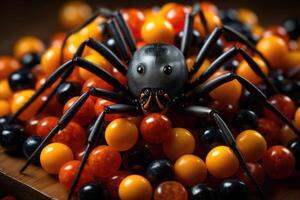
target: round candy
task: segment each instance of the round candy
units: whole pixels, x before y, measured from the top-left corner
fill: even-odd
[[[141,121],[140,128],[141,134],[143,138],[147,141],[152,143],[157,144],[161,143],[168,139],[172,133],[172,125],[170,120],[164,115],[157,113],[152,113],[148,115]]]
[[[36,130],[36,135],[42,137],[46,137],[49,133],[57,124],[59,120],[55,117],[53,117],[49,116],[51,117],[46,117],[40,120],[37,125]]]
[[[120,184],[119,189],[119,196],[121,200],[142,200],[140,199],[146,200],[150,200],[152,196],[152,189],[151,185],[148,180],[143,177],[144,176],[136,175],[130,175],[125,178],[124,178]]]
[[[152,156],[150,151],[147,147],[138,145],[140,146],[138,146],[134,147],[128,151],[125,152],[122,157],[123,158],[122,161],[123,167],[127,170],[134,173],[143,173],[145,172],[148,165],[152,160]]]
[[[0,128],[1,133],[0,136],[0,141],[1,145],[5,148],[6,151],[10,152],[14,152],[22,149],[22,145],[25,139],[25,135],[24,130],[21,126],[17,125],[11,125],[7,126],[4,126]]]
[[[33,68],[40,63],[40,56],[38,54],[34,53],[30,53],[28,54],[27,54],[23,56],[21,61],[22,65],[23,68],[27,69],[31,69]]]
[[[197,156],[190,154],[186,154],[177,159],[174,166],[175,178],[181,183],[187,186],[192,186],[204,181],[206,177],[207,173],[207,169],[205,164],[203,160]]]
[[[92,170],[93,174],[97,177],[108,177],[114,174],[120,167],[122,162],[120,153],[114,148],[110,146],[102,145],[93,149],[93,150],[90,154],[88,159],[88,163]]]
[[[258,121],[258,128],[259,132],[263,135],[269,147],[275,144],[278,144],[280,136],[280,128],[278,124],[271,120],[266,118],[260,118]]]
[[[234,180],[225,180],[219,187],[219,195],[220,199],[225,200],[234,200],[247,199],[247,186],[242,181]]]
[[[82,87],[82,92],[86,92],[90,90],[89,89],[93,87],[95,88],[99,88],[112,91],[113,89],[113,87],[111,85],[104,81],[100,78],[93,76],[91,78],[87,79],[84,83]],[[100,99],[99,97],[98,99]]]
[[[34,88],[35,84],[35,78],[33,74],[30,70],[26,69],[22,69],[17,71],[16,71],[10,75],[8,80],[10,88],[15,91],[20,90],[26,89],[30,89]]]
[[[104,184],[100,182],[91,182],[84,185],[82,186],[78,192],[78,199],[81,200],[109,200],[109,195],[107,190]]]
[[[59,103],[64,104],[70,99],[76,96],[82,95],[81,94],[81,88],[80,84],[73,82],[63,82],[58,88],[56,94],[57,99]]]
[[[283,95],[274,95],[268,99],[270,103],[274,106],[280,111],[289,119],[293,119],[294,115],[296,111],[296,107],[293,101],[290,97]],[[283,124],[282,120],[279,118],[269,110],[265,108],[264,111],[264,113],[267,118],[272,120],[279,124]]]
[[[73,119],[74,121],[83,126],[88,125],[94,118],[96,116],[94,108],[94,101],[90,98],[88,98],[83,104],[77,112]],[[69,110],[79,97],[74,97],[67,101],[67,102],[64,106],[64,113],[65,113]]]
[[[0,99],[8,100],[13,96],[13,92],[10,87],[9,84],[8,80],[7,79],[3,79],[1,80],[0,81],[0,91],[1,91],[0,95]]]
[[[158,185],[154,193],[154,200],[188,200],[188,194],[186,190],[183,185],[178,182],[174,181],[167,181]]]
[[[192,200],[213,200],[217,199],[216,196],[217,196],[215,191],[211,188],[203,184],[198,184],[189,188],[188,193],[189,191],[189,199]]]
[[[57,174],[59,171],[62,165],[63,165],[67,162],[73,160],[73,154],[70,148],[67,146],[61,143],[52,143],[44,147],[40,155],[40,162],[42,166],[45,171],[51,174]]]
[[[1,56],[0,59],[0,79],[4,79],[8,77],[9,75],[15,71],[17,71],[21,66],[17,59],[13,58],[15,57],[7,56]]]
[[[161,42],[166,43],[173,44],[175,40],[175,31],[170,22],[169,22],[165,19],[162,17],[154,17],[147,20],[146,21],[143,25],[141,31],[141,35],[143,40],[147,43],[154,43]]]
[[[144,23],[145,19],[143,12],[137,9],[132,8],[130,9],[126,9],[122,11],[123,16],[129,27],[136,41],[139,41],[141,38],[141,29]]]
[[[278,146],[273,146],[269,148],[262,159],[262,165],[265,171],[268,176],[274,179],[283,179],[288,177],[291,175],[295,168],[295,158],[291,151],[285,147],[284,146],[276,145]]]
[[[23,57],[25,54],[30,53],[36,53],[38,54],[42,52],[45,48],[43,42],[37,38],[33,36],[27,36],[22,38],[17,41],[14,47],[14,53],[15,57],[19,58],[19,59]]]
[[[44,140],[40,137],[36,136],[31,136],[29,137],[24,141],[23,146],[23,153],[27,159],[31,154],[32,154],[41,143]]]
[[[300,128],[300,108],[299,106],[295,113],[294,120],[295,118],[295,124],[299,130]]]
[[[154,161],[148,165],[147,169],[146,174],[147,179],[153,184],[155,185],[167,180],[172,180],[174,176],[174,171],[173,166],[171,162],[167,160],[156,160]]]
[[[258,163],[247,163],[247,166],[252,175],[255,179],[259,185],[259,186],[263,186],[263,185],[265,178],[265,173],[263,167]],[[245,183],[250,191],[255,191],[256,189],[252,182],[246,173],[242,168],[240,168],[236,175],[237,178]]]
[[[163,150],[166,156],[171,160],[175,160],[179,158],[181,156],[185,154],[190,154],[194,152],[195,146],[195,140],[192,134],[187,130],[183,128],[174,128],[171,135],[163,144]]]
[[[95,108],[96,115],[100,115],[105,109],[108,106],[115,104],[116,103],[100,98],[98,98],[95,103],[94,110]],[[123,116],[120,114],[106,114],[105,119],[105,121],[114,121],[112,120],[120,118]]]
[[[296,139],[299,137],[288,125],[285,125],[281,128],[280,133],[280,140],[281,144],[287,145],[287,144]]]
[[[118,198],[119,196],[118,194],[119,186],[123,179],[127,177],[129,174],[129,172],[121,170],[120,170],[118,171],[117,171],[111,176],[105,179],[105,185],[106,185],[109,192],[111,196]]]
[[[11,109],[13,114],[14,114],[28,101],[35,92],[34,90],[23,90],[14,94],[12,98],[11,105]],[[40,99],[37,99],[19,116],[19,119],[24,121],[28,120],[33,116],[34,116],[41,104],[41,103]]]
[[[41,58],[41,69],[46,75],[50,75],[52,73],[62,64],[60,60],[61,56],[61,48],[59,47],[50,47],[50,48],[46,50],[43,54]]]
[[[231,176],[236,173],[239,168],[239,162],[232,150],[229,147],[225,146],[218,146],[214,148],[207,154],[205,163],[208,170],[210,174],[217,178],[227,178]]]
[[[296,168],[299,169],[300,169],[300,139],[297,139],[293,141],[288,144],[288,147],[293,154],[295,158],[296,162]]]
[[[105,138],[108,145],[113,147],[115,148],[119,151],[123,151],[128,150],[136,144],[138,137],[138,130],[135,124],[134,124],[127,120],[123,118],[119,118],[121,119],[116,119],[110,123],[107,127],[105,131]]]
[[[236,139],[236,143],[238,148],[247,162],[256,162],[262,158],[267,149],[267,144],[264,138],[261,134],[254,130],[246,130],[239,134]]]
[[[202,146],[203,145],[209,150],[218,145],[222,143],[224,143],[221,130],[219,128],[215,127],[210,127],[206,128],[201,136],[200,141]]]
[[[176,5],[171,8],[166,12],[164,17],[171,23],[176,33],[178,33],[183,30],[185,18],[186,8],[184,6],[180,5]]]
[[[10,104],[8,101],[5,100],[1,100],[0,98],[0,116],[6,116],[10,114],[11,113],[11,109]]]
[[[72,183],[74,179],[78,169],[80,165],[80,161],[76,160],[73,160],[66,163],[61,167],[59,171],[59,176],[58,174],[60,184],[64,185],[68,190],[71,188]],[[89,166],[87,165],[85,165],[83,169],[77,184],[75,190],[76,191],[77,191],[84,185],[94,180],[93,175]]]
[[[258,118],[255,112],[254,112],[250,110],[240,110],[236,115],[234,121],[235,126],[238,131],[243,131],[247,129],[256,129],[258,126]]]

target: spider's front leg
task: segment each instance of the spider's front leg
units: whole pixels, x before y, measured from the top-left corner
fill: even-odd
[[[83,93],[74,103],[67,112],[64,113],[57,124],[49,133],[44,139],[34,152],[33,152],[27,160],[23,167],[21,168],[20,172],[23,172],[28,166],[36,157],[40,152],[42,149],[54,136],[56,134],[61,130],[65,128],[73,118],[82,106],[87,100],[90,96],[93,96],[110,100],[117,103],[121,103],[137,110],[136,106],[134,106],[134,103],[132,99],[128,99],[128,98],[122,95],[109,91],[101,89],[94,88],[90,88],[87,92]]]
[[[235,154],[240,163],[241,166],[246,173],[252,183],[257,191],[258,195],[259,195],[260,199],[264,199],[264,195],[258,183],[248,168],[246,162],[238,148],[237,148],[235,140],[230,130],[224,121],[216,111],[211,108],[199,106],[189,106],[179,110],[181,112],[192,115],[198,117],[209,117],[213,119],[218,127],[220,128],[222,135],[223,138],[225,142],[232,150]]]

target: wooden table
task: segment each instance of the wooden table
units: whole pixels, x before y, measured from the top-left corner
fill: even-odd
[[[0,146],[0,188],[9,194],[15,196],[19,200],[39,200],[58,199],[63,200],[67,198],[67,193],[63,186],[58,183],[57,177],[49,175],[39,167],[35,166],[29,166],[25,174],[20,174],[19,170],[24,163],[24,158],[7,155]],[[293,178],[283,181],[279,181],[267,180],[264,189],[267,200],[300,200],[300,176],[293,176]],[[250,199],[256,199],[255,197]]]

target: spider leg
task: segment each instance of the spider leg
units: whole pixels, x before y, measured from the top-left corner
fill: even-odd
[[[105,115],[111,113],[119,113],[134,114],[138,114],[139,112],[138,107],[128,105],[120,104],[116,104],[106,107],[105,109],[98,117],[96,120],[95,124],[88,139],[88,143],[85,150],[79,167],[77,171],[73,181],[68,195],[68,199],[71,199],[76,187],[85,164],[92,149],[98,137],[98,133],[102,130]]]
[[[300,136],[300,132],[290,120],[279,110],[268,101],[266,96],[254,85],[250,82],[242,77],[237,75],[233,73],[227,73],[216,78],[202,85],[202,87],[198,88],[192,93],[188,95],[186,100],[190,99],[194,99],[207,94],[212,91],[212,90],[225,83],[235,80],[239,81],[241,85],[243,85],[251,94],[255,96],[257,100],[262,102],[267,109],[268,109],[276,115],[280,120],[288,125],[290,129],[294,131],[298,136]]]
[[[44,139],[34,152],[29,157],[24,165],[20,170],[20,172],[23,172],[28,166],[36,157],[40,152],[42,149],[54,136],[56,134],[61,130],[64,129],[76,114],[78,111],[90,96],[92,96],[104,98],[118,103],[122,103],[131,107],[137,108],[133,106],[133,102],[129,99],[123,96],[113,92],[105,90],[94,88],[90,88],[88,92],[83,93],[74,103],[62,116],[57,124],[49,133]]]
[[[60,66],[52,75],[50,75],[46,81],[25,104],[15,113],[10,122],[10,123],[17,119],[19,115],[27,109],[44,91],[52,85],[53,85],[58,78],[62,76],[65,72],[68,73],[73,70],[74,67],[77,66],[81,67],[91,72],[102,79],[109,84],[112,85],[115,90],[120,91],[127,92],[127,88],[124,86],[115,78],[108,72],[105,69],[101,68],[94,64],[80,57],[76,57],[71,61],[69,61]],[[92,41],[94,40],[90,39],[86,41]],[[82,49],[83,52],[83,47],[78,50]]]
[[[117,23],[115,19],[109,19],[106,23],[106,25],[108,29],[110,34],[114,39],[116,43],[118,50],[119,51],[121,56],[127,65],[130,62],[132,55],[130,50],[129,49],[120,29],[120,27]]]
[[[266,84],[269,89],[274,93],[279,93],[279,91],[275,86],[263,72],[258,65],[244,49],[235,47],[232,47],[232,48],[224,53],[220,56],[200,75],[198,79],[191,83],[187,86],[188,90],[190,91],[194,89],[200,84],[207,80],[214,73],[224,64],[238,55],[241,55],[246,62],[247,62],[250,67]]]
[[[68,38],[72,35],[78,32],[82,29],[84,28],[92,22],[99,16],[110,17],[112,16],[112,11],[106,8],[102,8],[104,7],[100,8],[86,21],[80,26],[79,27],[72,30],[67,33],[66,36],[63,41],[61,49],[61,59],[60,57],[61,63],[63,63],[64,57],[63,52],[67,42]]]
[[[200,68],[212,49],[212,48],[216,43],[223,33],[228,33],[235,37],[238,41],[244,44],[248,47],[255,53],[265,62],[269,69],[271,69],[271,67],[269,63],[265,57],[256,49],[255,45],[251,42],[244,36],[240,33],[227,26],[222,26],[224,27],[216,27],[213,31],[208,37],[205,43],[204,43],[197,56],[194,64],[189,74],[191,78]]]
[[[211,118],[213,118],[218,127],[221,129],[222,136],[227,145],[230,147],[235,154],[241,166],[246,173],[252,183],[257,191],[257,192],[260,197],[260,199],[264,199],[264,195],[263,192],[260,187],[255,178],[250,171],[247,166],[246,162],[238,148],[237,148],[235,140],[230,130],[224,121],[215,110],[212,109],[207,107],[197,106],[189,106],[184,108],[180,111],[182,112],[196,116],[202,117],[202,116],[206,117],[208,116]]]

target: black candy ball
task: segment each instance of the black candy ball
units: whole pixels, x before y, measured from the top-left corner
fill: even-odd
[[[9,125],[7,126],[3,126],[3,130],[1,132],[0,139],[1,145],[5,148],[7,152],[14,152],[18,151],[22,149],[22,145],[25,139],[25,135],[24,130],[21,126],[17,125]]]
[[[31,136],[29,137],[24,141],[23,146],[23,153],[27,159],[32,153],[33,153],[43,140],[43,138],[41,137],[35,136]]]
[[[123,167],[127,170],[134,173],[143,173],[146,171],[147,167],[152,160],[152,156],[150,151],[147,147],[141,146],[136,146],[123,154]]]
[[[59,103],[64,104],[70,99],[73,97],[82,95],[81,94],[81,88],[80,84],[73,82],[64,82],[66,83],[62,83],[58,88],[56,94],[57,99]]]
[[[208,150],[220,144],[224,143],[221,130],[219,128],[215,127],[209,127],[205,129],[204,129],[200,139],[200,143],[204,145]]]
[[[105,186],[100,182],[91,182],[81,187],[78,193],[78,199],[81,200],[107,200],[109,199],[109,195],[107,190]]]
[[[38,54],[34,53],[29,53],[23,56],[21,61],[23,68],[30,69],[31,69],[40,63],[40,56]]]
[[[223,200],[238,200],[247,199],[247,187],[245,183],[241,181],[237,180],[225,180],[224,182],[220,184],[219,189],[219,198]]]
[[[22,69],[17,71],[16,71],[10,75],[8,80],[10,88],[15,91],[19,90],[30,89],[34,88],[35,86],[35,80],[36,80],[34,75],[30,70],[26,69]]]
[[[237,130],[241,132],[242,131],[249,129],[257,129],[258,125],[258,117],[255,112],[254,112],[250,110],[239,110],[234,119],[234,124]]]
[[[156,160],[149,164],[149,165],[147,168],[146,175],[147,179],[153,184],[155,185],[160,183],[163,181],[168,180],[172,180],[174,177],[174,171],[173,166],[171,162],[167,160]]]
[[[297,40],[300,35],[300,21],[299,19],[295,17],[296,18],[291,18],[286,20],[283,22],[283,26],[288,33],[290,38],[294,40]]]
[[[193,186],[188,190],[189,196],[189,200],[216,200],[217,198],[216,192],[211,188],[203,184],[198,184]]]
[[[288,148],[290,149],[294,156],[296,161],[296,168],[299,169],[300,169],[300,139],[297,139],[293,141],[288,144]]]

